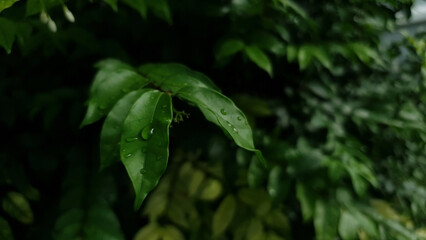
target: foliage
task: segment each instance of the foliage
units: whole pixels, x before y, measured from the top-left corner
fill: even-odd
[[[0,149],[0,239],[254,239],[425,239],[426,179],[426,128],[424,114],[426,110],[426,44],[424,35],[412,36],[406,33],[402,41],[386,46],[381,43],[382,33],[394,30],[397,12],[410,16],[411,0],[320,0],[253,0],[213,1],[119,0],[91,1],[29,0],[25,1],[3,1],[0,5],[0,46],[5,50],[2,56],[0,98],[1,128],[7,139]]]

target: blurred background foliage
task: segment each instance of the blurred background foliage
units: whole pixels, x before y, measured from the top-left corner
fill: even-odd
[[[399,41],[383,44],[385,33],[401,31],[397,23],[410,18],[413,0],[177,0],[72,0],[2,0],[0,4],[0,44],[4,49],[0,56],[0,126],[4,142],[0,146],[0,239],[90,240],[153,239],[232,239],[263,240],[298,239],[426,239],[426,93],[426,34],[404,33]],[[236,147],[192,107],[184,104],[176,105],[176,109],[190,114],[188,119],[172,125],[169,166],[160,183],[138,212],[132,211],[134,193],[122,165],[117,164],[99,173],[99,141],[100,123],[80,129],[89,87],[95,72],[93,64],[101,58],[113,57],[137,65],[148,62],[179,62],[208,75],[245,113],[254,129],[256,144],[263,152],[269,163],[268,168],[262,167],[251,153]]]

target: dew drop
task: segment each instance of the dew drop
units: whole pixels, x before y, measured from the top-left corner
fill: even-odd
[[[239,116],[237,116],[237,120],[240,121],[243,119]]]
[[[220,111],[222,115],[227,115],[227,113],[223,107]]]
[[[132,154],[129,154],[125,156],[128,157],[128,158],[132,156]]]
[[[126,142],[133,142],[138,140],[140,138],[136,137],[128,137],[130,138],[126,138]]]
[[[150,124],[143,128],[142,132],[141,130],[141,135],[142,139],[147,140],[149,140],[152,136],[154,132],[154,129],[151,124]]]
[[[164,109],[167,108],[167,105],[162,105],[163,110]]]
[[[238,133],[238,131],[234,126],[233,131],[236,133]]]
[[[125,152],[126,152],[126,149],[124,148],[120,151]]]
[[[140,174],[145,174],[147,172],[146,169],[142,168],[140,170]]]

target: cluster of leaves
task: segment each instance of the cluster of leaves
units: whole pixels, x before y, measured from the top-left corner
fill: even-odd
[[[414,37],[407,34],[402,42],[380,47],[380,33],[394,29],[396,12],[405,12],[409,17],[412,0],[320,0],[267,0],[211,1],[122,0],[89,1],[31,0],[25,2],[11,0],[0,3],[0,44],[9,55],[2,57],[0,108],[5,114],[0,117],[2,131],[12,139],[0,148],[0,194],[2,205],[0,216],[0,238],[11,239],[221,239],[421,239],[425,237],[426,182],[426,131],[424,115],[426,111],[426,46],[423,35]],[[83,114],[84,95],[93,75],[92,62],[96,62],[97,71],[89,92],[88,107],[82,125],[93,124],[82,129],[77,129]],[[128,206],[133,202],[136,210],[142,205],[141,216]],[[191,70],[186,65],[212,76],[214,83],[204,74]],[[225,135],[220,137],[213,125],[218,125]],[[101,130],[96,122],[105,117]],[[262,156],[255,146],[261,149],[267,163],[266,167]],[[121,158],[124,168],[115,167]],[[145,62],[179,62],[183,64]]]

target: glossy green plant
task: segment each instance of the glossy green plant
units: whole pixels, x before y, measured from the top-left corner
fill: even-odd
[[[156,187],[167,166],[169,154],[168,148],[169,142],[169,128],[173,118],[172,97],[176,96],[186,102],[199,108],[206,118],[218,126],[242,148],[254,152],[259,160],[265,165],[266,163],[260,151],[255,148],[253,141],[252,131],[244,114],[231,100],[222,94],[209,78],[202,74],[191,70],[181,64],[146,64],[136,69],[113,58],[99,62],[96,66],[99,70],[91,87],[87,113],[81,125],[85,126],[107,116],[102,129],[100,147],[101,153],[101,170],[119,159],[124,165],[131,180],[136,194],[135,209],[139,208],[150,191]]]

